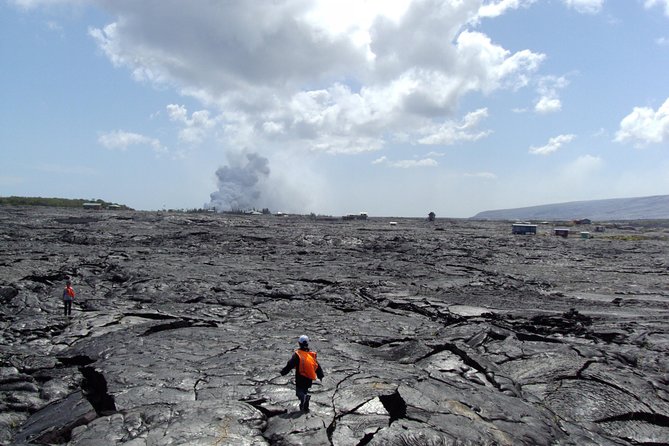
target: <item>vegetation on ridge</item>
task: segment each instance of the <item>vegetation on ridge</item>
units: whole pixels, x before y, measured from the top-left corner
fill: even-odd
[[[38,206],[61,207],[74,207],[81,208],[84,203],[99,203],[103,208],[112,205],[120,206],[121,209],[131,209],[127,206],[105,201],[101,199],[89,199],[91,200],[79,199],[53,198],[35,197],[28,197],[10,196],[8,197],[0,197],[0,205],[11,206]]]

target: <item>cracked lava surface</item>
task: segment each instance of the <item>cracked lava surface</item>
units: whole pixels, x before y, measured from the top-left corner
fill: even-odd
[[[247,216],[0,207],[0,444],[141,445],[465,445],[591,445],[662,444],[669,439],[669,224],[643,222],[607,225],[607,232],[590,239],[553,237],[548,224],[535,236],[511,235],[511,223],[450,220],[393,219],[358,221],[312,220],[306,217]],[[322,383],[313,385],[310,413],[298,412],[292,375],[278,375],[303,333],[309,335],[326,375]],[[62,315],[61,291],[68,276],[77,292],[71,320]]]

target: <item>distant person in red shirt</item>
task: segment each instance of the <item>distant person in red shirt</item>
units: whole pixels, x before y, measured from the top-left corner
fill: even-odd
[[[62,297],[64,306],[64,315],[69,317],[71,314],[72,303],[75,297],[75,293],[72,287],[72,284],[70,280],[67,280],[66,285],[63,291]]]
[[[315,351],[310,350],[308,344],[310,339],[305,335],[301,335],[298,340],[299,349],[295,350],[291,358],[280,372],[282,376],[286,375],[290,370],[295,369],[295,375],[296,395],[299,400],[299,409],[305,412],[309,412],[309,404],[310,398],[309,389],[315,379],[322,380],[324,374],[317,360],[317,355]]]

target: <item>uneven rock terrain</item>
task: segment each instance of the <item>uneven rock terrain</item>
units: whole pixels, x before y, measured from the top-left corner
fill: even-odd
[[[304,217],[244,216],[0,207],[0,444],[141,445],[187,444],[216,445],[590,445],[664,444],[669,440],[669,229],[658,225],[612,227],[590,239],[553,237],[543,225],[536,236],[511,235],[509,223],[414,219],[351,221],[313,220]],[[312,388],[311,412],[298,412],[292,377],[279,375],[302,333],[309,335],[327,376]],[[68,276],[77,292],[72,319],[62,316],[61,292]]]

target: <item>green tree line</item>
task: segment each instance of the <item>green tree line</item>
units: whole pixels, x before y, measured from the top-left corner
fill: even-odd
[[[10,196],[8,197],[0,197],[0,205],[27,206],[40,206],[63,207],[76,207],[81,208],[84,203],[98,203],[105,207],[118,204],[98,199],[92,199],[88,200],[84,199],[48,198],[42,197],[28,197]],[[124,205],[120,205],[122,209],[131,209]]]

